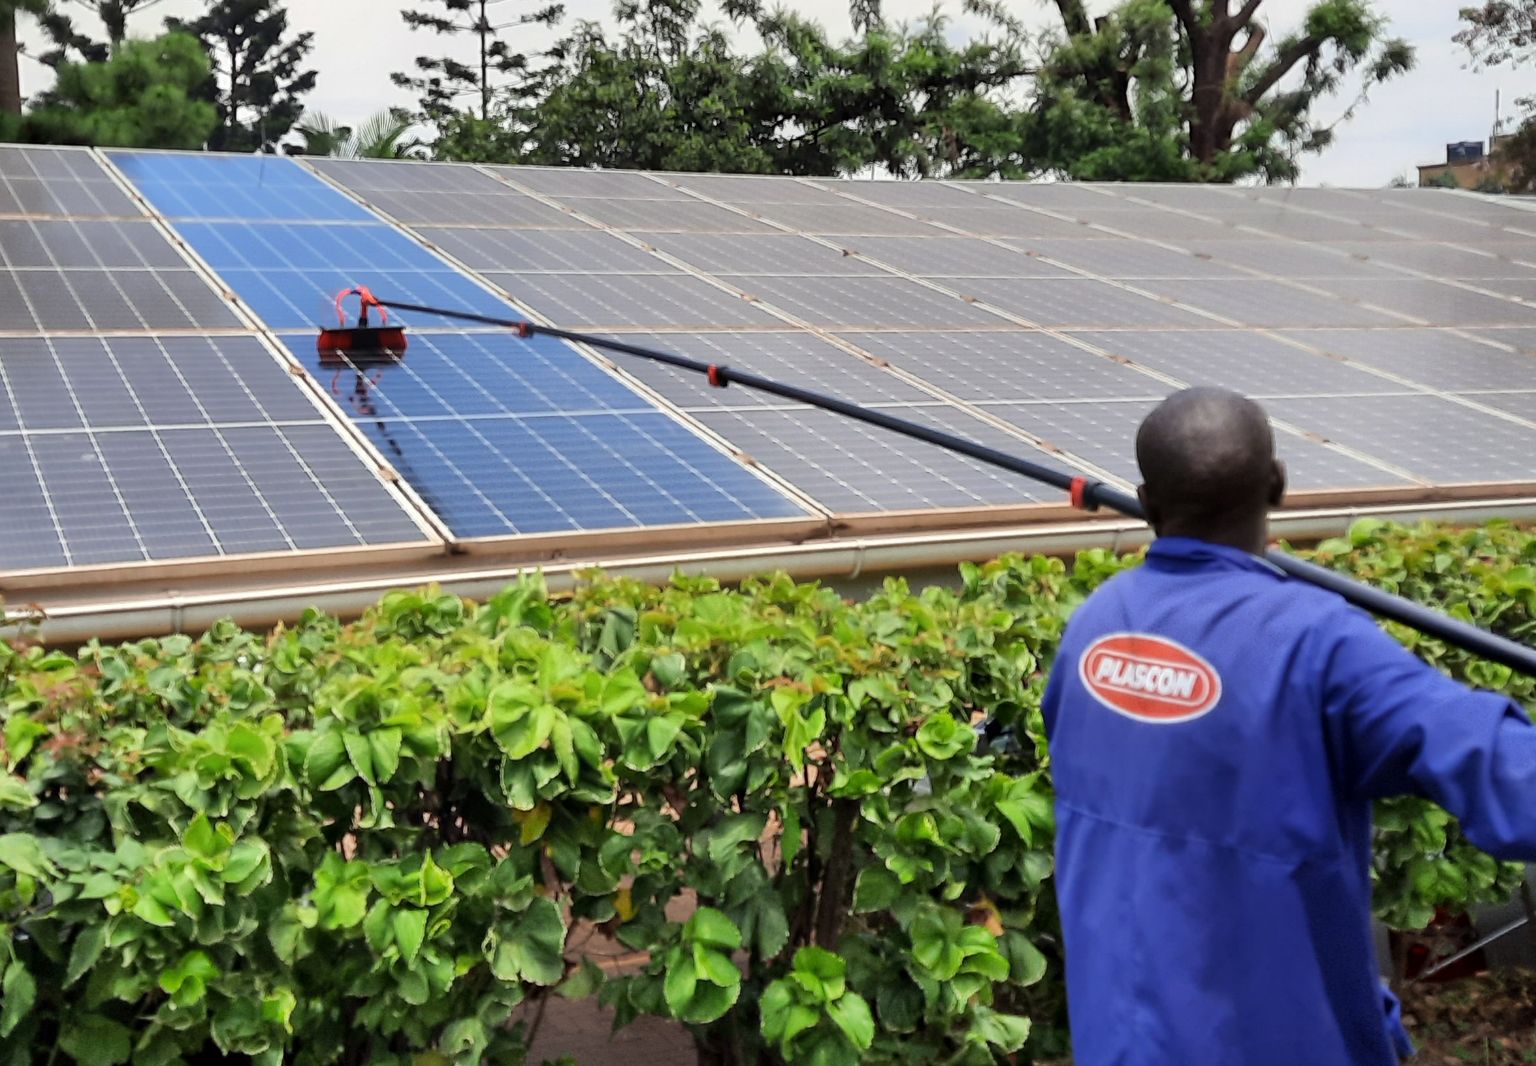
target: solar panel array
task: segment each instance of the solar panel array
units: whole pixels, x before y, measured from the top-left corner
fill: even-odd
[[[927,512],[1056,502],[1054,493],[968,460],[806,407],[738,389],[718,390],[675,369],[424,314],[404,314],[412,347],[398,366],[322,366],[313,339],[338,290],[364,283],[379,296],[614,335],[823,390],[1067,470],[1134,484],[1134,428],[1160,397],[1187,384],[1225,384],[1266,403],[1297,490],[1416,490],[1475,484],[1494,496],[1528,481],[1536,425],[1536,214],[1517,202],[1436,191],[847,181],[0,147],[0,500],[0,571],[470,538],[907,513],[916,529]]]

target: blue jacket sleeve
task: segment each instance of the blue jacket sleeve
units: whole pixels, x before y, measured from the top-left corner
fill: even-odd
[[[1363,613],[1348,608],[1329,617],[1319,631],[1323,634],[1323,700],[1344,786],[1358,796],[1377,798],[1405,794],[1425,796],[1457,816],[1468,839],[1497,858],[1536,860],[1536,727],[1521,707],[1504,696],[1470,689],[1448,678],[1409,653]]]

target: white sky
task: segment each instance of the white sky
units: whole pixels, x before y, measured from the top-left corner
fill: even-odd
[[[1457,28],[1457,4],[1448,0],[1377,0],[1377,9],[1392,19],[1392,30],[1418,47],[1418,65],[1412,73],[1378,90],[1351,122],[1339,129],[1334,148],[1304,162],[1304,184],[1379,186],[1399,175],[1410,175],[1415,164],[1442,161],[1445,142],[1486,139],[1494,121],[1495,92],[1502,91],[1506,120],[1515,115],[1514,99],[1536,93],[1536,70],[1472,71],[1451,39]],[[409,30],[397,17],[401,5],[400,0],[293,0],[288,6],[294,28],[316,33],[311,62],[319,72],[318,88],[306,99],[309,106],[349,125],[386,106],[413,104],[411,97],[390,83],[389,72],[409,69],[416,54],[435,54],[451,40]],[[205,6],[192,0],[163,0],[139,16],[129,29],[137,35],[153,35],[166,14],[194,15]],[[846,4],[839,0],[789,0],[789,6],[816,17],[838,34],[847,31]],[[1266,0],[1263,10],[1274,38],[1294,28],[1309,0]],[[611,0],[567,0],[568,18],[608,19]],[[933,0],[886,0],[887,18],[914,18],[930,12]],[[1017,15],[1042,26],[1054,15],[1043,0],[1007,0]],[[45,88],[51,76],[45,67],[23,59],[23,88],[31,93]],[[497,6],[502,21],[509,21],[519,7],[526,10],[535,0],[502,0]],[[523,48],[536,48],[545,40],[530,33]],[[472,49],[467,41],[450,46],[468,58]],[[1336,115],[1348,102],[1342,100],[1321,115]],[[36,34],[23,29],[23,39],[36,44]],[[1090,5],[1100,9],[1109,6],[1101,0]]]

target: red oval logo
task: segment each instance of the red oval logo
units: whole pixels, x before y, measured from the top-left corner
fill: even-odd
[[[1220,699],[1222,688],[1220,676],[1204,658],[1175,642],[1150,634],[1118,633],[1097,639],[1084,652],[1079,661],[1079,676],[1090,693],[1102,704],[1116,712],[1144,722],[1167,724],[1189,721],[1210,711]]]

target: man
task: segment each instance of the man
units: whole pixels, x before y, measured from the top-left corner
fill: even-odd
[[[1044,707],[1057,799],[1058,888],[1064,927],[1069,1001],[1076,1066],[1388,1066],[1412,1048],[1377,975],[1369,915],[1372,799],[1400,794],[1426,795],[1459,817],[1470,840],[1502,859],[1536,858],[1536,726],[1505,697],[1465,689],[1413,657],[1364,615],[1330,593],[1292,581],[1263,560],[1269,508],[1281,503],[1286,480],[1263,409],[1224,389],[1193,389],[1171,396],[1146,419],[1137,438],[1142,503],[1158,537],[1143,566],[1107,582],[1073,616],[1048,685]]]

